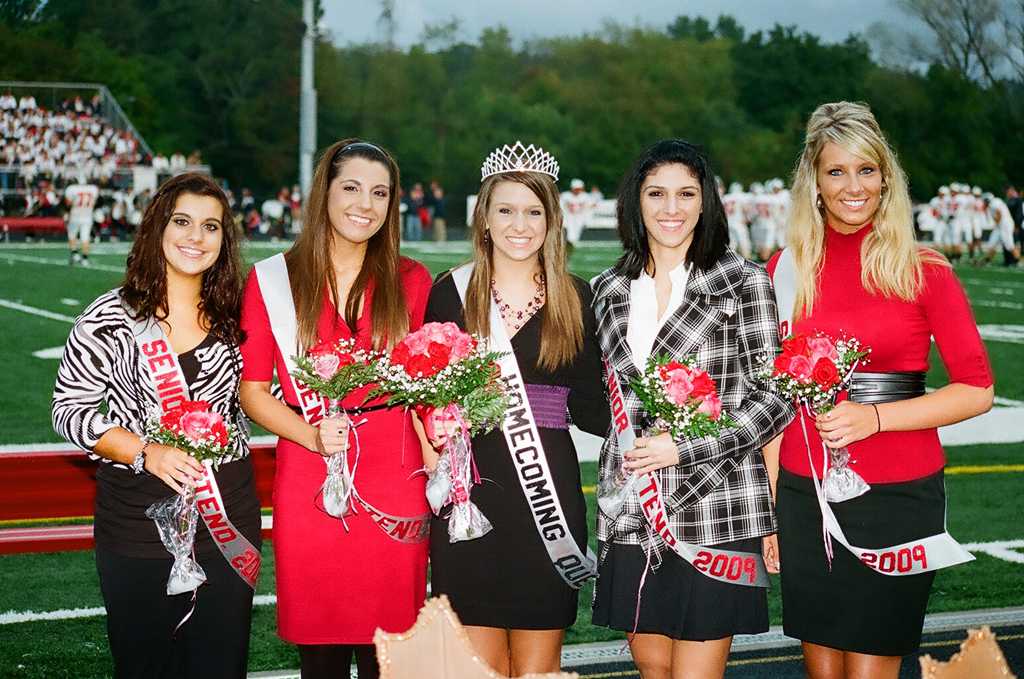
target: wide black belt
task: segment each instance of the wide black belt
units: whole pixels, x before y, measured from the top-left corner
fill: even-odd
[[[925,373],[918,371],[875,373],[869,372],[854,372],[851,377],[850,383],[847,391],[849,400],[865,404],[876,404],[904,400],[920,396],[925,394]]]
[[[367,406],[340,408],[343,412],[351,416],[356,416],[370,412],[387,409],[393,407],[385,403],[381,403]],[[301,416],[303,415],[303,411],[299,406],[286,403],[288,407]]]

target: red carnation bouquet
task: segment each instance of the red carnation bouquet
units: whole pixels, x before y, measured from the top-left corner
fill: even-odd
[[[379,386],[370,395],[387,394],[387,404],[415,407],[425,423],[436,416],[452,424],[454,431],[445,444],[437,468],[430,476],[427,487],[427,498],[436,514],[448,503],[454,504],[449,525],[450,542],[480,537],[491,529],[491,524],[470,499],[471,486],[480,479],[475,472],[469,440],[471,436],[500,426],[509,402],[496,360],[502,355],[483,351],[476,338],[460,329],[455,323],[428,323],[396,345],[389,357],[378,363]]]
[[[236,443],[238,435],[237,428],[226,421],[222,415],[211,410],[210,404],[203,401],[185,401],[177,408],[151,417],[145,427],[145,440],[181,449],[206,465],[216,468],[223,457],[239,457],[242,453]],[[184,495],[174,495],[151,505],[146,512],[146,516],[154,520],[164,546],[175,559],[167,586],[168,595],[196,590],[206,579],[206,575],[195,559],[193,553],[195,533],[199,516],[194,488],[186,485]]]
[[[303,355],[293,357],[297,368],[290,374],[299,382],[316,392],[325,400],[328,417],[349,417],[340,406],[341,400],[357,390],[376,381],[375,364],[379,357],[377,353],[365,350],[356,350],[354,340],[322,341]],[[331,516],[342,519],[351,513],[355,476],[359,454],[358,436],[355,432],[356,423],[350,421],[356,453],[350,470],[346,453],[336,453],[327,458],[327,475],[320,491],[325,511]]]
[[[835,407],[837,395],[849,384],[852,373],[869,353],[870,349],[863,347],[857,339],[844,336],[833,338],[822,333],[808,336],[803,333],[794,333],[783,340],[781,355],[764,357],[755,375],[775,385],[781,394],[794,399],[798,406],[803,406],[811,416],[827,412]],[[857,473],[848,467],[850,456],[847,446],[831,451],[822,443],[829,464],[822,480],[828,501],[837,502],[858,497],[870,488]]]
[[[673,439],[710,437],[719,438],[722,428],[739,426],[731,418],[722,413],[722,404],[717,392],[715,383],[705,371],[696,366],[695,355],[681,361],[671,360],[667,355],[651,356],[642,375],[630,381],[630,385],[649,415],[649,433],[653,436],[665,432],[670,433]],[[604,513],[613,518],[619,515],[637,475],[620,466],[616,474],[600,482],[597,490],[598,504]]]

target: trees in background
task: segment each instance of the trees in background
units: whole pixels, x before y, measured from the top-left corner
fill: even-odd
[[[420,44],[400,51],[390,41],[341,47],[321,40],[317,52],[318,130],[321,147],[346,136],[366,137],[394,150],[407,182],[438,179],[453,197],[476,190],[480,160],[496,146],[519,139],[544,146],[559,158],[565,179],[577,176],[611,194],[624,169],[647,143],[669,136],[686,137],[708,148],[725,180],[748,182],[789,175],[801,145],[805,120],[818,103],[841,99],[863,100],[871,105],[907,167],[915,193],[922,198],[953,178],[996,188],[1006,177],[1024,178],[1024,136],[1008,105],[1022,100],[1022,75],[997,64],[984,68],[975,54],[965,70],[937,54],[926,69],[879,65],[860,36],[833,45],[788,26],[747,35],[738,19],[724,15],[715,21],[681,16],[663,30],[607,25],[600,33],[516,43],[501,26],[485,30],[474,43],[457,41],[457,22],[429,25]],[[300,0],[160,0],[17,0],[0,10],[0,78],[26,80],[77,80],[105,82],[155,150],[200,150],[219,176],[262,190],[293,183],[297,172]],[[382,18],[382,34],[394,35],[395,14]],[[1014,39],[1011,23],[1005,23],[1006,40]]]

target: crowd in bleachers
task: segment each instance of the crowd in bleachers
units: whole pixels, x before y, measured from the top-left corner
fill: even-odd
[[[40,187],[45,182],[62,186],[81,174],[93,181],[108,182],[117,168],[132,166],[144,160],[137,139],[128,130],[118,130],[104,119],[99,95],[86,102],[79,96],[65,100],[51,111],[39,106],[32,94],[17,98],[9,91],[0,96],[0,136],[4,137],[0,150],[0,165],[16,167],[17,173],[3,173],[4,188],[16,188],[15,183],[26,188]],[[20,181],[12,183],[12,174]]]

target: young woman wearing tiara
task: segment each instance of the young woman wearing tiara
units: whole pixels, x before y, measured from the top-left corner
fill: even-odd
[[[372,639],[376,628],[398,633],[411,627],[425,598],[427,541],[395,540],[377,525],[363,502],[343,520],[329,515],[315,503],[326,475],[326,458],[344,452],[350,469],[359,461],[354,486],[360,498],[390,516],[427,518],[424,477],[414,475],[422,460],[420,440],[408,411],[375,405],[359,410],[366,390],[352,394],[340,404],[348,407],[348,417],[323,417],[322,402],[296,386],[289,374],[290,357],[315,346],[317,342],[354,339],[357,349],[388,349],[421,325],[431,277],[422,265],[399,256],[398,168],[390,154],[375,144],[350,139],[330,146],[317,166],[307,205],[303,229],[287,254],[258,263],[246,286],[242,319],[249,338],[243,346],[242,406],[252,419],[279,437],[274,495],[274,538],[279,636],[299,646],[302,677],[345,677],[354,652],[361,678],[378,675]],[[270,394],[275,368],[284,392],[284,403]],[[356,433],[349,431],[352,420],[363,423]]]
[[[431,530],[432,593],[447,595],[481,658],[494,670],[508,676],[559,671],[563,631],[577,619],[577,587],[593,576],[592,562],[587,555],[586,510],[576,452],[568,430],[567,415],[583,430],[604,437],[609,420],[588,284],[567,272],[561,209],[555,183],[559,167],[549,153],[518,143],[493,152],[486,161],[471,228],[472,262],[437,277],[427,305],[426,321],[453,321],[463,329],[489,338],[489,349],[508,347],[510,354],[502,366],[503,377],[512,378],[512,405],[504,429],[473,437],[472,450],[482,483],[473,486],[471,499],[494,526],[490,532],[472,540],[450,543],[446,518],[434,518]],[[427,417],[426,430],[439,448],[446,438],[434,418]]]

